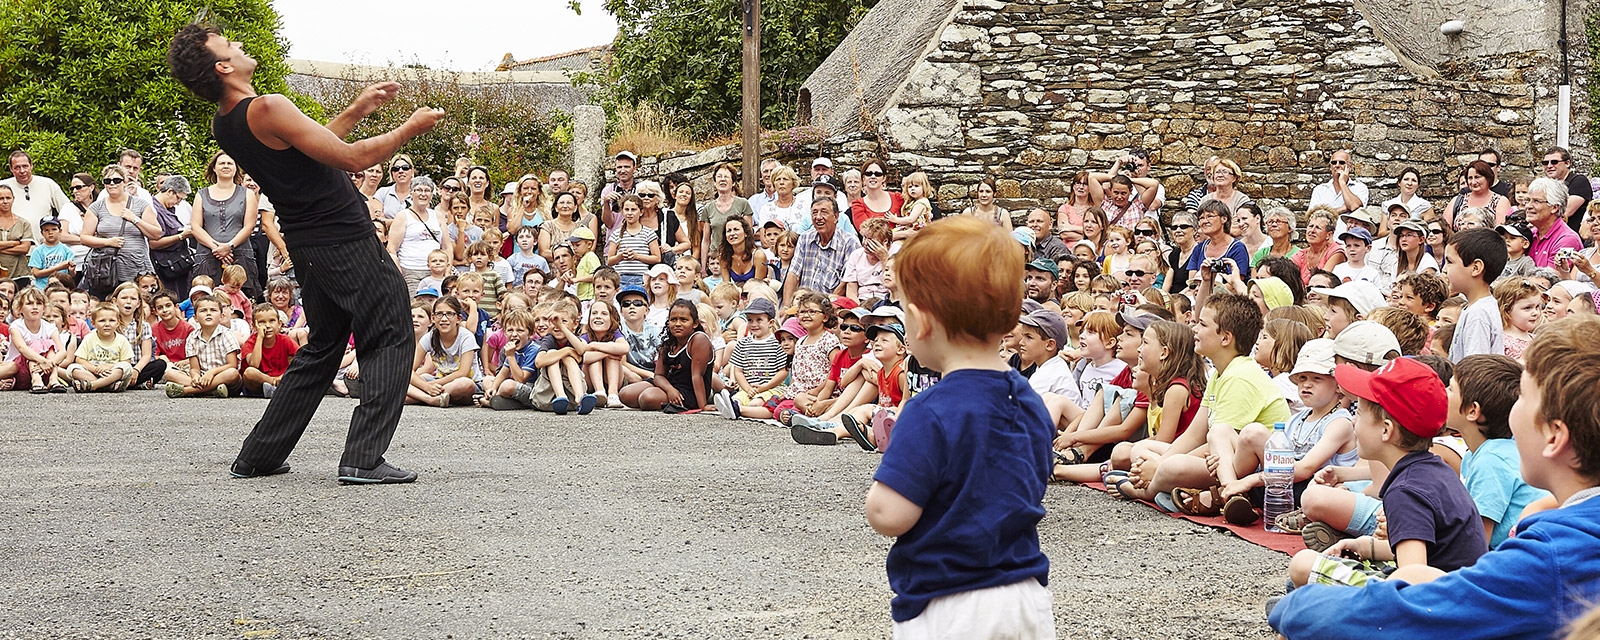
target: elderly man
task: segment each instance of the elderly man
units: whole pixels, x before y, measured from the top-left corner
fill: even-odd
[[[41,220],[52,215],[52,209],[58,215],[65,213],[71,203],[70,199],[56,182],[46,177],[34,175],[31,157],[26,151],[18,150],[9,155],[11,177],[0,181],[0,185],[11,186],[15,199],[12,209],[17,216],[30,222],[34,227],[35,235],[39,233],[38,225]],[[73,207],[73,214],[78,212]]]
[[[1531,181],[1528,192],[1527,222],[1533,229],[1534,235],[1528,253],[1537,267],[1553,267],[1557,253],[1565,247],[1577,251],[1583,249],[1581,238],[1563,221],[1563,206],[1569,202],[1569,193],[1566,184],[1554,178],[1543,177]]]
[[[1561,208],[1561,216],[1573,230],[1580,230],[1588,202],[1593,199],[1592,186],[1587,176],[1572,170],[1571,155],[1568,149],[1561,147],[1552,147],[1545,153],[1542,162],[1546,177],[1563,182],[1566,187],[1567,196],[1565,206]]]
[[[783,306],[792,305],[797,289],[804,288],[832,296],[843,295],[843,277],[848,256],[861,247],[857,237],[839,232],[838,225],[840,211],[834,198],[824,196],[811,205],[812,230],[801,236],[783,287]]]
[[[1351,153],[1347,150],[1340,150],[1333,153],[1330,159],[1330,172],[1332,176],[1329,182],[1317,186],[1313,189],[1308,209],[1313,209],[1319,206],[1326,206],[1339,213],[1354,211],[1365,206],[1368,201],[1368,188],[1364,183],[1352,179]]]
[[[753,194],[747,198],[752,211],[760,213],[766,205],[776,198],[772,181],[772,174],[780,166],[780,162],[774,158],[769,157],[761,161],[760,165],[761,185],[762,191]]]
[[[1029,211],[1026,224],[1032,231],[1034,239],[1033,256],[1037,258],[1042,257],[1054,261],[1064,257],[1071,257],[1071,251],[1065,242],[1053,233],[1054,216],[1041,208],[1035,208]]]

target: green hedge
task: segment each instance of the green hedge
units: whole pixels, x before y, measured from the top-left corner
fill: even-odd
[[[95,172],[114,161],[122,148],[135,148],[146,156],[147,176],[164,169],[195,179],[212,149],[210,122],[215,107],[188,94],[168,73],[164,59],[171,36],[206,6],[229,38],[240,41],[260,64],[255,76],[257,91],[284,93],[286,42],[277,35],[281,20],[267,0],[0,0],[0,135],[0,150],[29,150],[37,173],[63,181],[77,171]],[[290,96],[316,118],[322,115],[318,106],[300,96]]]

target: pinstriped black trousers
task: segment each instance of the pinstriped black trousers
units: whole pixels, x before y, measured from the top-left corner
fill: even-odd
[[[415,349],[404,279],[375,235],[358,241],[324,246],[288,247],[301,288],[302,303],[309,330],[307,344],[296,353],[259,422],[245,440],[237,459],[259,469],[273,469],[285,462],[303,433],[334,378],[352,332],[363,386],[360,403],[353,413],[340,466],[370,469],[382,463],[401,414]]]

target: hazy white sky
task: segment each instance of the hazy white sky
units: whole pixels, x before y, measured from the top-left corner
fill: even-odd
[[[420,62],[432,67],[466,71],[491,71],[507,52],[521,60],[607,43],[615,37],[615,21],[602,7],[602,0],[584,0],[581,17],[567,8],[565,0],[476,0],[356,2],[321,0],[274,0],[274,4],[285,23],[281,34],[290,42],[290,58],[378,65]]]

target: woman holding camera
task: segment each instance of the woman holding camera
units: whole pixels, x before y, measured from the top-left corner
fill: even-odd
[[[1228,204],[1218,199],[1203,202],[1198,212],[1198,234],[1202,239],[1190,255],[1186,268],[1192,275],[1198,273],[1201,278],[1208,278],[1214,273],[1227,273],[1249,268],[1250,258],[1244,243],[1230,235],[1231,220],[1234,215]]]

